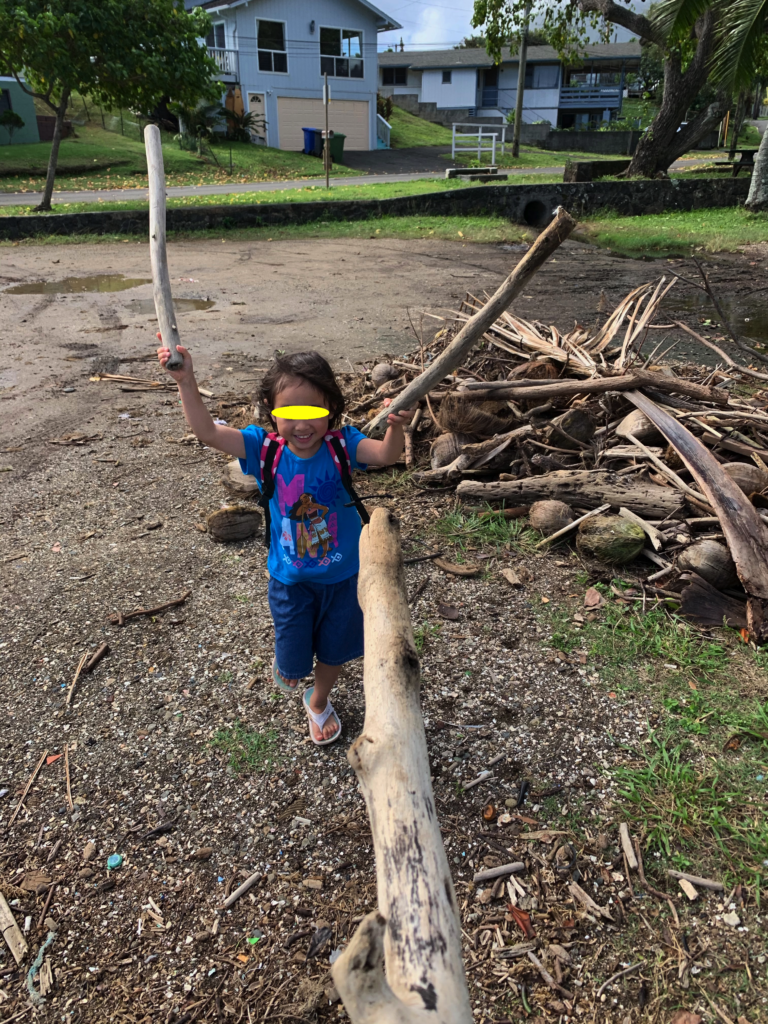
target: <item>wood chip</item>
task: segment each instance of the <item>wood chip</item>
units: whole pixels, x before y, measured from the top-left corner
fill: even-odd
[[[699,894],[697,889],[685,878],[678,879],[679,886],[691,902],[695,901],[698,897]]]
[[[612,922],[613,918],[608,910],[597,905],[587,893],[576,883],[573,882],[567,887],[572,896],[588,910],[599,915]]]
[[[442,570],[453,575],[468,577],[476,575],[480,572],[480,566],[469,564],[456,564],[448,562],[441,558],[435,558],[432,563]]]
[[[17,964],[21,962],[28,950],[27,944],[4,897],[0,892],[0,931]]]

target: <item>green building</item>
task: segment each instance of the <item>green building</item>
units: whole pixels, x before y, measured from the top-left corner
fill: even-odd
[[[13,133],[12,141],[14,145],[22,143],[36,143],[40,141],[36,113],[33,99],[21,87],[14,77],[0,75],[0,114],[6,110],[10,109],[17,113],[25,123],[23,128],[16,129]],[[0,127],[0,146],[9,144],[9,134],[6,128]]]

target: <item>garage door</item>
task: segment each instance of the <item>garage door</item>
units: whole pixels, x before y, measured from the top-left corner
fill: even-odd
[[[280,149],[297,151],[303,149],[304,142],[302,127],[323,128],[325,123],[324,107],[321,99],[316,99],[289,97],[278,97],[278,116]],[[331,129],[346,134],[345,150],[369,150],[369,101],[332,100],[329,110],[329,125]]]

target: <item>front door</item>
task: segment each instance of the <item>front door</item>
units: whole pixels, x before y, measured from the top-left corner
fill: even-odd
[[[248,92],[248,111],[255,116],[256,122],[250,129],[251,137],[254,143],[264,145],[268,145],[268,129],[266,121],[266,113],[265,94]]]
[[[483,73],[483,80],[481,104],[483,108],[490,107],[496,107],[498,104],[498,67],[486,68]]]

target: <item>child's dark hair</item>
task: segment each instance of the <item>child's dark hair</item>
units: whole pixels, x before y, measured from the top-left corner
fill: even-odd
[[[331,367],[325,358],[318,351],[311,350],[287,355],[277,356],[261,382],[259,399],[268,415],[274,407],[274,398],[289,380],[298,378],[307,382],[322,392],[327,402],[330,418],[329,425],[331,429],[337,428],[345,408],[345,400]]]

